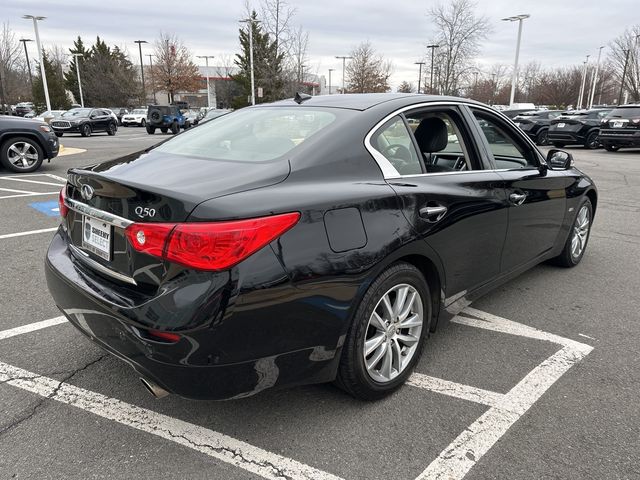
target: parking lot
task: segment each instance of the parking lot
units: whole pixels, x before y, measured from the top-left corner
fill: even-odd
[[[148,478],[285,479],[640,479],[637,455],[640,439],[640,381],[638,340],[640,335],[638,251],[640,247],[640,151],[605,152],[570,147],[578,166],[596,181],[600,196],[587,254],[575,270],[541,265],[479,300],[432,335],[410,384],[384,400],[373,403],[358,402],[329,384],[265,392],[246,399],[223,402],[195,402],[172,396],[157,401],[149,395],[131,368],[97,348],[65,321],[47,293],[42,265],[47,245],[57,225],[57,196],[68,169],[132,153],[168,137],[160,134],[148,136],[142,128],[120,128],[116,136],[62,137],[65,153],[34,174],[17,176],[0,170],[0,246],[5,276],[0,289],[0,478]]]

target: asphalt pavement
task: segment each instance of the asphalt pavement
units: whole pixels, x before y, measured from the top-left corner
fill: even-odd
[[[151,398],[129,366],[103,352],[61,318],[44,283],[43,258],[55,227],[57,193],[68,168],[95,163],[138,151],[168,137],[161,134],[149,135],[141,128],[120,128],[115,138],[100,133],[90,137],[64,136],[63,145],[85,152],[57,157],[34,175],[18,176],[0,170],[0,242],[4,282],[0,283],[0,479],[178,478],[201,479],[307,478],[342,479],[633,479],[640,478],[640,368],[640,317],[637,293],[640,288],[640,150],[615,152],[568,147],[578,167],[595,179],[600,196],[588,249],[580,265],[572,270],[542,264],[482,298],[451,322],[443,324],[429,340],[411,383],[383,401],[363,404],[327,384],[263,392],[251,398],[224,402],[195,402],[172,396],[159,400]]]

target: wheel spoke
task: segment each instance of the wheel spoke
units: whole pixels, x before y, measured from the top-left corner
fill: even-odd
[[[370,325],[371,325],[378,330],[382,332],[385,332],[387,327],[383,319],[374,311],[372,314],[370,321]]]
[[[418,338],[415,337],[410,335],[400,334],[395,337],[404,344],[408,346],[412,346],[418,342]]]
[[[381,375],[383,375],[387,380],[391,379],[392,361],[392,352],[391,343],[385,344],[385,349],[380,370]]]
[[[387,345],[385,344],[381,344],[375,352],[371,359],[366,361],[367,370],[371,371],[378,364],[380,360],[385,354],[387,350]]]
[[[18,144],[14,144],[9,147],[9,150],[19,155],[21,154],[21,153],[18,149],[16,145]]]
[[[382,299],[382,303],[386,314],[387,319],[390,321],[394,318],[394,313],[393,308],[389,299],[388,294],[385,294]]]
[[[365,350],[364,352],[366,358],[373,353],[384,341],[386,337],[384,333],[379,333],[371,338],[365,341]]]
[[[31,160],[36,160],[38,159],[38,155],[35,153],[29,153],[25,155],[26,157],[27,158]]]
[[[21,160],[23,168],[28,168],[29,166],[29,164],[26,158],[24,157],[23,156]]]
[[[407,299],[407,295],[409,291],[409,286],[402,286],[397,292],[396,298],[394,306],[394,317],[398,317],[404,308],[406,299]]]
[[[411,312],[411,308],[412,308],[417,292],[413,291],[411,293],[405,301],[404,307],[403,308],[400,312],[399,314],[399,318],[400,322],[404,321]]]
[[[392,365],[398,373],[402,370],[402,356],[401,347],[397,340],[393,340],[392,343],[393,360]]]
[[[422,325],[422,320],[418,314],[414,314],[399,323],[399,328],[408,328],[417,327]]]

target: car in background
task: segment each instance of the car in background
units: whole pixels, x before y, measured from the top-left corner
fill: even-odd
[[[530,137],[537,145],[542,146],[548,145],[548,129],[551,121],[562,113],[560,110],[539,110],[537,111],[525,112],[513,118],[514,123]]]
[[[15,115],[18,116],[23,117],[28,114],[34,111],[35,108],[33,103],[31,102],[21,102],[17,104],[16,103],[15,111]]]
[[[231,112],[230,110],[222,109],[212,109],[207,111],[203,118],[201,119],[199,123],[202,124],[207,122],[211,120],[227,114]]]
[[[96,132],[105,132],[111,136],[115,135],[117,130],[117,121],[113,118],[112,113],[108,109],[94,108],[74,108],[64,113],[58,118],[51,121],[50,125],[58,137],[62,137],[66,133],[80,133],[81,136],[87,137]]]
[[[49,125],[43,122],[9,116],[0,116],[0,163],[4,168],[17,173],[28,173],[37,170],[42,164],[45,158],[50,160],[58,155],[59,149],[59,141]]]
[[[553,149],[544,156],[514,123],[484,104],[461,98],[405,94],[343,94],[308,96],[237,110],[143,151],[71,170],[60,196],[61,223],[44,258],[47,283],[56,305],[76,328],[96,344],[134,367],[147,389],[159,397],[171,392],[188,398],[215,399],[243,398],[271,388],[332,381],[356,398],[377,400],[400,388],[411,375],[431,331],[483,294],[537,264],[552,259],[563,267],[575,267],[584,256],[597,203],[597,191],[591,179],[574,166],[571,154]],[[407,118],[419,123],[415,131],[407,125]],[[545,298],[533,299],[543,308]]]
[[[114,113],[114,115],[118,123],[118,125],[121,125],[123,116],[129,113],[129,109],[122,107],[110,107],[107,109]]]
[[[122,126],[126,127],[134,125],[145,127],[148,111],[146,108],[140,108],[138,109],[134,109],[130,112],[124,115],[121,122]]]
[[[640,104],[631,104],[627,105],[622,105],[614,109],[601,121],[599,139],[604,148],[608,151],[616,151],[621,148],[636,148],[640,147]]]
[[[50,111],[45,111],[33,118],[36,120],[41,121],[42,121],[46,123],[50,123],[53,119],[60,117],[62,114],[66,112],[66,110],[52,110]]]
[[[180,128],[186,129],[191,126],[190,122],[184,116],[179,105],[159,106],[161,105],[148,105],[148,113],[146,121],[146,130],[148,134],[154,134],[156,129],[160,129],[161,133],[167,133],[169,130],[174,135],[180,132]]]
[[[198,124],[201,120],[203,118],[200,111],[198,110],[190,109],[182,112],[184,116],[186,121],[189,122],[190,126],[197,126]]]
[[[501,113],[512,119],[519,115],[521,115],[524,113],[532,112],[537,110],[534,108],[520,108],[518,109],[510,109],[502,110]]]
[[[561,115],[550,121],[548,133],[548,141],[556,147],[561,148],[567,145],[581,145],[589,149],[595,149],[600,147],[599,132],[602,119],[613,109],[592,109],[590,110],[578,110],[562,112]]]

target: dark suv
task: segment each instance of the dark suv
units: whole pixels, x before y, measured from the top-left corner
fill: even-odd
[[[14,172],[23,173],[33,172],[41,166],[45,158],[49,160],[56,157],[59,151],[59,145],[58,140],[52,130],[46,123],[33,120],[7,116],[0,116],[0,163],[6,168]]]
[[[163,106],[153,105],[149,105],[146,123],[146,129],[148,134],[154,134],[156,129],[159,128],[162,133],[166,133],[170,130],[172,134],[177,134],[181,128],[186,129],[190,127],[190,123],[182,113],[179,106],[175,105]]]
[[[561,111],[557,110],[543,110],[539,111],[533,111],[521,113],[513,119],[514,123],[530,137],[536,144],[541,146],[548,145],[548,130],[551,121],[561,115]]]
[[[635,104],[631,105],[624,105],[614,109],[602,120],[600,128],[600,141],[606,150],[611,151],[615,151],[622,147],[640,147],[640,104]]]
[[[586,148],[595,149],[600,146],[600,141],[598,137],[601,121],[612,109],[592,109],[590,110],[585,110],[564,112],[559,116],[550,122],[548,133],[548,140],[556,147],[561,148],[567,145],[582,145]]]
[[[93,133],[102,131],[111,136],[115,135],[117,130],[117,125],[116,121],[106,109],[92,108],[74,108],[64,113],[58,118],[51,121],[50,124],[57,136],[60,137],[67,133],[79,133],[84,137],[88,137]]]

